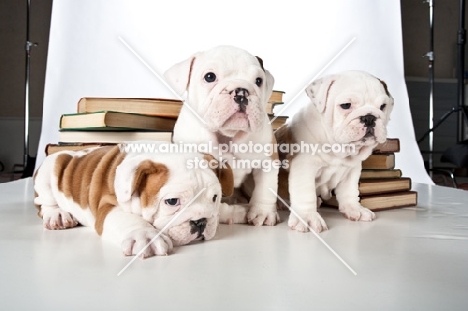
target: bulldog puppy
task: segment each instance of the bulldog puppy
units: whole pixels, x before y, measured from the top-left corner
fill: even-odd
[[[210,169],[193,168],[188,170],[186,163],[199,156],[199,161],[211,161],[212,157],[205,158],[200,154],[164,154],[126,153],[120,150],[118,146],[108,146],[76,151],[63,151],[48,156],[36,173],[34,179],[35,198],[34,202],[39,210],[38,214],[43,220],[44,227],[51,230],[71,228],[79,224],[95,228],[96,232],[104,238],[112,241],[121,247],[124,255],[137,255],[154,238],[156,239],[140,254],[144,258],[155,255],[167,255],[174,246],[184,245],[197,240],[209,240],[213,238],[218,227],[219,207],[223,188],[229,195],[233,190],[233,177],[229,168],[218,170],[219,180],[215,172]],[[175,218],[175,213],[184,210]]]
[[[238,148],[229,146],[252,145],[268,146],[276,142],[265,108],[273,89],[274,77],[263,66],[262,60],[241,49],[230,46],[220,46],[206,51],[197,53],[167,70],[164,77],[179,95],[186,93],[186,99],[174,129],[173,142],[178,143],[212,145],[212,155],[231,166],[234,173],[234,186],[239,189],[249,174],[253,174],[254,188],[249,192],[250,200],[247,205],[236,204],[222,205],[220,219],[221,223],[250,223],[256,225],[274,225],[280,220],[276,208],[276,197],[269,189],[277,190],[278,166],[265,169],[248,164],[277,160],[277,151],[270,155],[266,153],[253,151],[243,152]]]
[[[310,102],[291,118],[291,122],[277,130],[276,135],[279,144],[314,144],[317,148],[316,152],[305,152],[294,154],[280,152],[280,159],[289,159],[289,179],[285,170],[280,173],[279,196],[287,198],[289,192],[291,208],[307,223],[307,227],[291,212],[287,225],[298,231],[307,232],[309,227],[318,233],[328,228],[317,210],[322,200],[330,199],[333,190],[339,204],[339,210],[350,220],[372,221],[376,216],[373,212],[359,204],[358,183],[363,161],[369,156],[376,145],[385,141],[387,133],[386,128],[394,103],[385,83],[372,75],[361,71],[346,71],[341,73],[327,76],[313,82],[306,90]]]

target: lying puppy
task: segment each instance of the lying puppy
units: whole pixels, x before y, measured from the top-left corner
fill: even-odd
[[[313,144],[319,148],[315,154],[308,153],[288,154],[280,153],[280,159],[289,159],[289,179],[285,170],[280,173],[279,195],[287,198],[289,189],[291,207],[309,226],[305,226],[293,213],[289,218],[288,225],[295,230],[306,232],[309,227],[318,233],[328,228],[317,210],[321,199],[325,200],[330,199],[333,190],[339,204],[339,210],[350,220],[372,221],[375,217],[373,212],[359,204],[358,181],[361,173],[362,161],[368,157],[376,145],[386,140],[386,128],[394,103],[385,83],[372,75],[361,71],[348,71],[338,74],[327,76],[313,82],[306,90],[311,102],[292,117],[290,123],[280,128],[275,134],[279,144]]]
[[[159,235],[142,254],[143,258],[155,255],[165,255],[175,246],[186,244],[196,240],[211,240],[217,231],[220,200],[222,195],[222,187],[229,195],[232,191],[233,177],[229,168],[219,170],[220,181],[211,169],[186,169],[186,162],[195,155],[173,154],[162,154],[126,153],[120,150],[118,146],[107,146],[77,151],[63,151],[48,156],[36,173],[34,179],[36,196],[34,202],[39,209],[39,216],[43,218],[43,226],[48,229],[64,229],[74,227],[79,224],[95,228],[98,234],[120,245],[125,255],[136,255],[155,237]],[[164,232],[160,232],[173,218],[175,213],[181,210],[202,190],[201,194],[168,227]],[[200,161],[204,155],[198,154]],[[212,157],[206,159],[211,161]]]
[[[239,189],[248,175],[252,173],[255,186],[250,194],[250,200],[247,206],[223,204],[220,221],[224,223],[251,223],[255,225],[274,225],[280,220],[276,208],[276,196],[267,189],[277,190],[278,166],[262,169],[258,164],[264,164],[268,161],[278,161],[276,151],[271,155],[250,150],[246,152],[239,148],[229,148],[229,146],[254,145],[262,146],[271,145],[275,140],[265,107],[272,92],[274,77],[263,66],[262,60],[241,49],[229,46],[220,46],[206,51],[197,53],[170,68],[165,74],[166,81],[181,95],[187,91],[187,99],[181,111],[174,129],[173,142],[178,144],[183,143],[202,145],[212,144],[212,155],[230,164],[234,173],[234,186]]]

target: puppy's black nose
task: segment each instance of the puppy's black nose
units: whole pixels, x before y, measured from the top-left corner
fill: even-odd
[[[245,106],[249,105],[248,104],[248,99],[249,93],[247,89],[243,88],[236,88],[234,91],[234,100],[238,105],[239,103],[240,109],[241,111],[245,112]]]
[[[207,223],[207,219],[205,218],[200,218],[202,219],[195,220],[191,220],[190,223],[191,228],[190,233],[193,234],[198,233],[198,234],[197,238],[201,237],[203,233]]]
[[[366,127],[375,127],[376,123],[375,124],[376,117],[370,114],[363,116],[360,117],[360,121],[362,124],[363,122]]]

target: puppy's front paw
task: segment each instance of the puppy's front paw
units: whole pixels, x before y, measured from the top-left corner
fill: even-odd
[[[296,230],[300,232],[307,232],[311,229],[318,233],[325,230],[329,230],[325,222],[319,213],[315,211],[296,216],[293,212],[289,215],[288,226],[292,229]]]
[[[123,252],[125,256],[139,255],[143,259],[156,255],[166,255],[172,250],[173,246],[171,239],[161,232],[154,228],[141,228],[133,231],[129,234],[127,238],[123,241],[121,246]]]
[[[68,212],[62,210],[58,208],[54,208],[49,210],[43,214],[43,223],[44,227],[50,230],[65,229],[74,227],[78,225],[78,221]]]
[[[271,211],[259,208],[251,207],[248,212],[247,215],[247,219],[248,223],[252,224],[255,226],[260,226],[264,225],[269,226],[273,226],[280,222],[280,218],[279,215],[275,209]]]
[[[354,221],[371,221],[375,219],[375,213],[359,204],[358,205],[344,204],[339,207],[339,209],[345,216],[347,218]]]

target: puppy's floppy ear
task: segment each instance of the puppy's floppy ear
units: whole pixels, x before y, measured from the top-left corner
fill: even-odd
[[[390,98],[390,102],[388,106],[387,107],[386,111],[385,111],[388,117],[387,119],[389,120],[390,119],[390,115],[393,109],[394,105],[394,100],[389,91],[388,88],[387,84],[382,80],[377,78],[381,84],[387,96]]]
[[[315,105],[318,111],[321,113],[325,112],[326,103],[328,99],[329,91],[333,84],[335,80],[335,75],[329,75],[314,81],[306,88],[306,92],[307,96],[311,99],[313,105]]]
[[[158,194],[162,186],[166,183],[169,178],[169,169],[163,164],[154,162],[150,160],[143,160],[142,162],[138,156],[133,159],[121,164],[117,168],[115,182],[114,186],[116,194],[117,200],[119,203],[128,202],[135,192],[139,193],[142,207],[148,206],[153,198]]]
[[[390,93],[389,93],[387,84],[382,80],[377,78],[380,82],[382,86],[383,87],[385,92],[387,95],[387,96],[391,97]]]
[[[274,79],[273,75],[267,70],[265,70],[266,81],[265,82],[265,87],[266,101],[268,101],[272,93],[275,80]]]
[[[181,96],[188,88],[192,69],[193,63],[196,58],[196,54],[183,61],[174,65],[165,72],[164,76],[168,84]]]
[[[209,162],[213,161],[217,161],[219,165],[218,164],[216,169],[212,169],[216,176],[217,176],[222,188],[222,196],[232,196],[234,189],[234,176],[232,170],[230,166],[227,162],[219,163],[219,161],[215,159],[216,158],[209,154],[204,154],[204,159]]]
[[[261,57],[257,56],[255,56],[259,62],[260,65],[263,70],[265,70],[263,66],[263,61]]]
[[[263,60],[259,56],[255,56],[257,59],[262,69],[265,73],[266,80],[265,83],[265,97],[266,95],[265,101],[268,101],[272,93],[275,80],[274,79],[273,75],[267,70],[266,71],[263,65]]]

